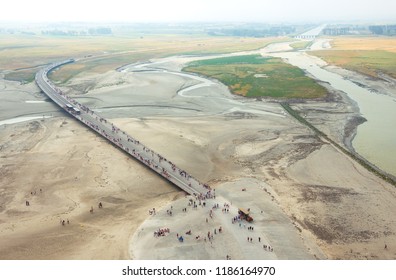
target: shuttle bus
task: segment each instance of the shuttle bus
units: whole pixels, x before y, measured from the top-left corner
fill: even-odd
[[[79,109],[75,107],[73,107],[73,112],[78,115],[80,115],[80,113],[81,113]]]

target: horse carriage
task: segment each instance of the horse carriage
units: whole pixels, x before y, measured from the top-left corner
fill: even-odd
[[[241,219],[244,219],[249,222],[253,222],[253,218],[250,215],[250,209],[247,210],[243,208],[239,208],[238,211],[238,213]]]

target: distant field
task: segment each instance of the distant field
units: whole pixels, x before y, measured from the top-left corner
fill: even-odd
[[[332,42],[332,49],[329,50],[309,52],[311,54],[319,57],[331,64],[377,78],[379,73],[384,73],[393,77],[396,78],[396,38],[388,37],[364,37],[360,38],[350,37],[341,37],[339,38],[335,38]]]
[[[225,53],[258,49],[264,47],[273,42],[285,41],[287,38],[247,38],[176,35],[165,35],[138,37],[94,36],[80,37],[44,36],[0,35],[0,70],[13,70],[18,72],[9,74],[13,80],[30,81],[35,69],[26,69],[72,57],[81,57],[101,56],[91,61],[87,60],[79,62],[79,66],[68,66],[54,74],[59,81],[65,81],[77,74],[87,70],[97,72],[102,72],[119,67],[125,64],[154,57],[161,57],[178,54],[198,54]]]
[[[298,42],[290,44],[291,47],[296,50],[305,49],[310,45],[312,44],[312,41],[301,41],[299,42]]]
[[[336,37],[331,41],[332,49],[337,50],[379,50],[392,52],[396,52],[396,37]]]
[[[35,73],[39,70],[34,68],[32,69],[24,70],[20,70],[8,73],[4,76],[6,80],[17,81],[24,83],[29,83],[33,81],[34,81],[35,75]]]
[[[204,60],[191,63],[182,70],[186,71],[196,73],[217,79],[229,87],[232,92],[236,94],[248,97],[255,97],[292,98],[317,98],[325,96],[327,91],[313,80],[307,77],[302,70],[289,64],[285,63],[280,58],[274,58],[262,57],[258,55],[250,55],[246,56],[242,56]]]
[[[77,75],[81,73],[104,73],[110,70],[116,69],[128,63],[131,63],[155,57],[155,53],[148,52],[150,53],[137,53],[114,55],[108,56],[100,58],[97,58],[65,65],[61,68],[55,72],[51,72],[49,76],[51,80],[53,80],[59,83],[64,83]]]

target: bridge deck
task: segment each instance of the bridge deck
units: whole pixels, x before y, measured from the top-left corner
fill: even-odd
[[[54,69],[68,63],[75,62],[71,59],[61,62],[55,63],[39,71],[36,75],[35,79],[36,83],[47,96],[63,109],[75,118],[102,136],[115,145],[122,149],[131,156],[148,167],[152,170],[183,190],[189,194],[202,195],[207,197],[211,196],[210,188],[193,177],[159,154],[148,148],[140,142],[129,135],[104,118],[95,113],[94,111],[66,95],[48,79],[47,74]]]

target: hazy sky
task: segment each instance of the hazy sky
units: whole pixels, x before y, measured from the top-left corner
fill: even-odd
[[[216,21],[223,21],[244,22],[248,21],[263,22],[317,21],[327,21],[331,20],[344,21],[357,20],[396,21],[396,0],[330,0],[326,1],[320,0],[61,0],[7,0],[1,4],[0,21],[118,21],[145,22]]]

